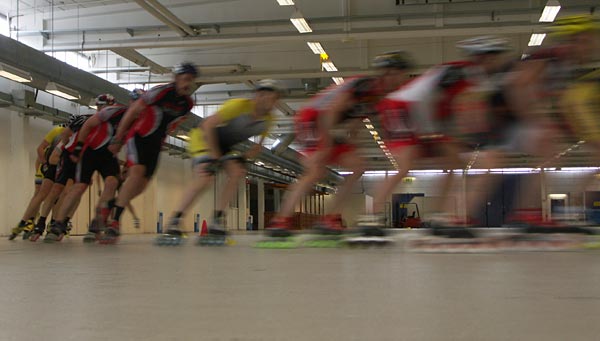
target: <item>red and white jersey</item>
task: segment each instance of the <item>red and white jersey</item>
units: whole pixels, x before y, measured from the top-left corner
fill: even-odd
[[[489,99],[484,96],[472,96],[485,88],[481,70],[474,64],[467,62],[454,62],[434,67],[421,76],[414,79],[397,90],[391,93],[378,103],[377,107],[382,122],[384,138],[393,139],[402,139],[415,134],[420,136],[435,135],[447,133],[447,124],[459,112],[469,112],[470,116],[475,110],[484,111],[480,106],[486,104],[480,101]]]
[[[114,135],[117,127],[128,107],[121,105],[107,106],[93,116],[99,118],[102,123],[92,129],[85,142],[86,147],[96,150],[108,145],[108,144]]]
[[[80,115],[72,117],[66,126],[74,133],[70,137],[68,141],[61,149],[71,152],[74,150],[80,129],[88,118],[89,118],[93,115]]]
[[[133,127],[130,132],[130,135],[136,134],[145,137],[153,135],[161,139],[165,137],[168,131],[174,129],[177,125],[183,121],[185,116],[190,112],[193,107],[193,99],[189,96],[178,96],[174,82],[164,85],[158,86],[151,89],[142,95],[141,100],[146,104],[146,108],[141,112]]]
[[[335,130],[345,129],[344,124],[350,120],[367,117],[376,111],[372,104],[376,102],[382,92],[379,81],[375,78],[371,77],[357,77],[346,80],[343,84],[337,85],[333,85],[325,89],[312,98],[298,113],[295,120],[296,126],[296,139],[305,145],[316,145],[320,139],[319,126],[319,121],[334,101],[341,95],[350,93],[355,103],[351,108],[343,112]]]

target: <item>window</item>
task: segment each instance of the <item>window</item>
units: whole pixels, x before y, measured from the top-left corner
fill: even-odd
[[[196,105],[192,110],[193,113],[200,117],[204,118],[212,115],[216,112],[217,112],[220,107],[220,105]]]
[[[47,52],[46,54],[53,57],[74,67],[87,71],[91,69],[89,65],[89,57],[84,54],[76,52],[68,51],[61,51],[57,52]]]
[[[4,14],[0,14],[0,34],[6,36],[6,37],[10,37],[10,32],[9,23],[7,18]]]

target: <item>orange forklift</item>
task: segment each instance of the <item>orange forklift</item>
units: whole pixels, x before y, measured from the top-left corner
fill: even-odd
[[[412,203],[398,203],[399,207],[400,218],[397,224],[397,228],[418,228],[422,227],[422,223],[419,209],[418,204],[410,202]]]

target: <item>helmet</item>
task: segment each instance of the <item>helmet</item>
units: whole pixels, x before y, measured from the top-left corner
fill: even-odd
[[[266,79],[264,80],[258,81],[255,85],[255,90],[258,91],[271,91],[276,92],[281,94],[283,90],[279,84],[278,83],[278,82],[272,79]]]
[[[391,52],[387,52],[379,55],[374,58],[372,65],[375,68],[392,68],[399,69],[403,70],[412,68],[414,65],[410,57],[406,52],[402,51],[395,51]]]
[[[187,74],[191,74],[197,77],[199,73],[195,65],[191,63],[187,62],[183,62],[181,63],[176,65],[173,69],[173,73],[176,75]]]
[[[115,100],[113,96],[109,94],[102,94],[97,97],[95,102],[96,106],[100,106],[113,105],[115,102]]]
[[[135,88],[137,89],[132,90],[129,95],[131,99],[132,100],[134,101],[139,99],[145,92],[143,89]]]
[[[597,30],[599,26],[595,24],[591,16],[587,15],[578,15],[576,16],[570,16],[561,18],[556,20],[552,25],[548,27],[548,30],[552,36],[560,37],[564,37],[587,31]]]
[[[504,39],[492,36],[482,36],[465,40],[458,42],[456,46],[460,49],[464,51],[468,55],[479,55],[493,53],[498,53],[507,51],[511,48],[508,45],[506,40]]]

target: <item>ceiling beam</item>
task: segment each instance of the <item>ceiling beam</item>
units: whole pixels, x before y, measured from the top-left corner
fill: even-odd
[[[176,25],[188,35],[193,36],[197,34],[192,28],[169,10],[164,6],[157,1],[159,0],[144,0],[149,4],[157,10],[165,17],[169,20]]]
[[[149,13],[168,26],[176,32],[183,37],[190,35],[184,29],[170,19],[164,14],[152,5],[147,2],[148,1],[142,0],[135,0],[135,2]]]
[[[443,27],[435,27],[429,26],[406,29],[395,27],[391,27],[368,29],[356,29],[349,33],[338,30],[325,30],[301,35],[294,32],[287,32],[207,35],[208,36],[178,38],[168,37],[136,38],[112,40],[108,39],[86,43],[82,48],[81,44],[72,42],[68,43],[54,43],[53,51],[90,50],[111,50],[117,48],[147,49],[154,48],[199,47],[203,46],[252,44],[285,42],[328,41],[382,39],[404,39],[482,35],[525,34],[531,33],[538,25],[529,23],[494,23],[489,25],[475,24],[447,25]],[[44,49],[50,51],[50,47]]]
[[[121,56],[142,67],[148,67],[152,73],[159,74],[166,74],[170,73],[170,70],[149,59],[140,53],[133,49],[127,48],[116,48],[110,50],[113,52]]]

